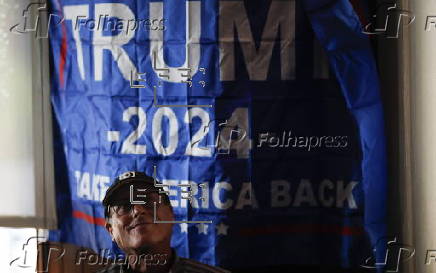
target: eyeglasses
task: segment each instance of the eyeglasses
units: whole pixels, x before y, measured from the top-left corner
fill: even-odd
[[[130,204],[117,205],[111,206],[114,212],[119,216],[123,216],[129,214],[133,209],[134,204],[132,204],[128,203]],[[148,202],[145,204],[137,204],[135,205],[139,205],[148,210],[152,209],[153,208],[153,204],[151,204]]]
[[[142,204],[133,204],[128,201],[117,203],[108,206],[108,212],[110,216],[110,210],[112,210],[119,216],[123,216],[129,214],[133,211],[133,206],[138,205],[142,207],[147,210],[153,210],[154,206],[154,203],[156,203],[156,208],[157,208],[162,205],[166,205],[166,202],[162,200],[162,202],[159,201],[159,198],[151,198],[148,200],[144,202],[146,203]]]

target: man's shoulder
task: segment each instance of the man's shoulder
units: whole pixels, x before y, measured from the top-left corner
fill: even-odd
[[[193,273],[230,273],[230,271],[223,269],[222,268],[209,265],[199,262],[195,260],[184,258],[180,258],[177,267],[177,272],[173,272],[176,273],[180,272]]]

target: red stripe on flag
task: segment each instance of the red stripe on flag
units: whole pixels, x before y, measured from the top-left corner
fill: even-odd
[[[285,233],[318,233],[316,234],[328,233],[341,235],[358,236],[365,234],[363,228],[359,227],[350,227],[327,225],[281,225],[279,226],[258,227],[254,228],[246,228],[240,229],[239,234],[243,236],[253,236],[260,235],[271,234],[278,233],[276,234]]]
[[[89,223],[101,226],[105,226],[105,220],[104,218],[94,217],[83,212],[82,211],[74,210],[73,213],[73,217],[76,218],[84,220]]]
[[[66,60],[67,48],[67,35],[66,28],[64,22],[63,22],[61,26],[62,30],[61,50],[60,55],[60,63],[59,67],[60,71],[59,72],[60,86],[64,86],[64,72]]]
[[[252,236],[268,234],[281,233],[315,233],[319,234],[325,233],[329,233],[341,235],[356,236],[360,236],[364,234],[364,229],[360,227],[350,227],[327,225],[282,225],[278,226],[259,227],[253,228],[244,228],[239,230],[239,234],[243,236]],[[73,213],[73,217],[75,218],[84,220],[89,223],[101,226],[105,226],[105,218],[94,217],[85,213],[81,211],[75,210]]]

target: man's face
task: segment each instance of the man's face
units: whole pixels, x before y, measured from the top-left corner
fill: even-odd
[[[156,192],[146,192],[146,205],[132,205],[131,210],[122,209],[124,206],[111,206],[110,211],[110,221],[106,224],[106,228],[121,249],[128,253],[132,250],[146,249],[150,248],[154,249],[169,246],[172,232],[172,224],[157,224],[153,223],[153,202],[156,202],[156,220],[163,221],[170,221],[174,220],[174,216],[171,207],[163,202],[159,204],[159,194]],[[113,202],[115,203],[129,204],[130,191],[128,186],[119,189],[117,196]],[[139,188],[140,186],[135,186]],[[119,209],[117,213],[117,208]]]

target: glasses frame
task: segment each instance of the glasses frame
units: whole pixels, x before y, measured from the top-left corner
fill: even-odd
[[[112,212],[118,216],[121,217],[129,214],[133,211],[133,207],[136,205],[142,206],[144,209],[149,210],[153,210],[154,206],[154,202],[155,203],[157,208],[163,205],[166,205],[171,206],[171,203],[170,203],[167,195],[167,198],[162,198],[162,194],[158,194],[158,200],[151,200],[147,201],[143,204],[139,204],[137,203],[133,204],[129,201],[114,202],[114,203],[108,205],[107,208],[107,217],[110,218],[112,217]],[[129,206],[128,210],[124,213],[120,213],[116,208],[120,206]]]

